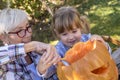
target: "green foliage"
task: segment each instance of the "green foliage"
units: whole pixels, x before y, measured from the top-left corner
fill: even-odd
[[[17,8],[21,9],[26,10],[26,11],[30,16],[32,19],[30,21],[33,25],[34,23],[33,30],[33,40],[41,41],[46,42],[50,42],[50,39],[54,40],[53,39],[49,37],[53,35],[52,34],[50,31],[50,17],[51,17],[49,13],[44,7],[41,1],[39,0],[14,0],[16,1],[12,1],[11,3],[11,5],[12,3],[11,8]]]

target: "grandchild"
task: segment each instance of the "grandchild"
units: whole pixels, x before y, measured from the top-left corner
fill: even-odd
[[[58,38],[59,40],[59,41],[56,46],[57,52],[61,55],[59,56],[64,57],[65,54],[67,50],[71,48],[74,44],[80,41],[84,42],[85,41],[90,40],[88,39],[95,40],[95,39],[101,41],[108,49],[110,48],[104,41],[100,36],[96,35],[91,35],[90,33],[88,34],[81,34],[81,31],[85,25],[83,23],[80,18],[80,15],[78,11],[73,7],[68,6],[66,7],[62,7],[58,9],[55,13],[53,17],[52,26],[52,27],[54,31],[54,32]]]

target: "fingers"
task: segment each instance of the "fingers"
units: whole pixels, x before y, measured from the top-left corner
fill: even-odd
[[[33,51],[36,51],[38,53],[42,53],[43,54],[48,48],[48,44],[40,42],[36,42],[38,41],[34,42],[33,46],[34,45],[35,46],[35,50]]]
[[[53,59],[53,55],[50,54],[49,56],[48,53],[43,53],[45,54],[44,59],[45,61],[44,62],[45,64],[49,64],[52,59]]]
[[[59,56],[57,56],[53,58],[51,62],[52,63],[54,64],[52,65],[56,65],[61,59],[61,57]]]
[[[46,54],[45,52],[41,57],[42,62],[43,61],[46,61],[46,56],[45,58]]]
[[[46,53],[45,57],[47,61],[51,60],[53,58],[54,54],[55,51],[53,46],[50,46],[46,49],[48,50],[44,53]]]
[[[53,47],[52,46],[49,50],[48,48],[49,52],[48,54],[47,51],[45,52],[44,53],[41,57],[40,61],[38,65],[39,67],[38,68],[40,73],[44,73],[49,67],[56,64],[60,61],[61,57],[60,57],[58,53],[57,55],[56,49]],[[50,52],[51,52],[51,53],[50,54]]]
[[[98,35],[94,35],[89,39],[92,41],[96,40],[102,42],[105,46],[106,47],[108,48],[108,44],[107,46],[106,44],[102,37]]]
[[[90,40],[92,41],[97,40],[101,42],[105,42],[104,41],[101,36],[97,35],[92,35],[94,36],[91,36]]]
[[[60,57],[58,53],[57,55],[56,49],[54,47],[52,48],[51,49],[52,52],[50,53],[45,52],[43,56],[41,57],[44,57],[45,63],[48,64],[54,65],[58,62],[60,61],[61,57]]]
[[[38,47],[37,45],[37,51],[43,51],[44,49],[43,55],[42,55],[38,64],[38,68],[39,72],[43,74],[44,73],[45,73],[48,68],[53,65],[57,64],[60,60],[61,59],[59,55],[58,53],[57,55],[57,52],[54,46],[47,44],[43,44],[41,45],[40,43]]]
[[[50,64],[46,57],[46,54],[48,53],[44,53],[41,57],[37,66],[37,68],[39,72],[39,73],[44,74],[47,70],[52,64]]]

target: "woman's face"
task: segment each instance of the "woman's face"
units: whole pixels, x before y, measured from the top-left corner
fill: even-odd
[[[75,43],[79,42],[81,37],[81,33],[80,28],[73,28],[75,29],[68,31],[69,30],[65,30],[63,33],[59,34],[57,32],[57,35],[59,38],[63,43],[65,45],[69,47],[72,47]]]
[[[23,43],[27,43],[31,41],[32,31],[32,30],[28,21],[29,20],[25,20],[19,24],[13,31],[9,32],[7,38],[8,42],[6,43],[10,44]]]

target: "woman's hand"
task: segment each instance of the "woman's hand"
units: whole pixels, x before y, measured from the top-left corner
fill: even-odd
[[[52,64],[53,65],[57,64],[57,62],[59,62],[61,58],[60,57],[57,53],[55,47],[51,46],[50,45],[48,49],[47,50],[49,51],[45,51],[41,57],[39,62],[37,66],[37,68],[40,74],[44,74]]]
[[[32,41],[30,42],[25,44],[24,47],[26,53],[33,51],[37,52],[38,53],[43,54],[46,50],[47,53],[51,53],[53,51],[49,50],[53,47],[52,45],[41,42],[36,41]]]

